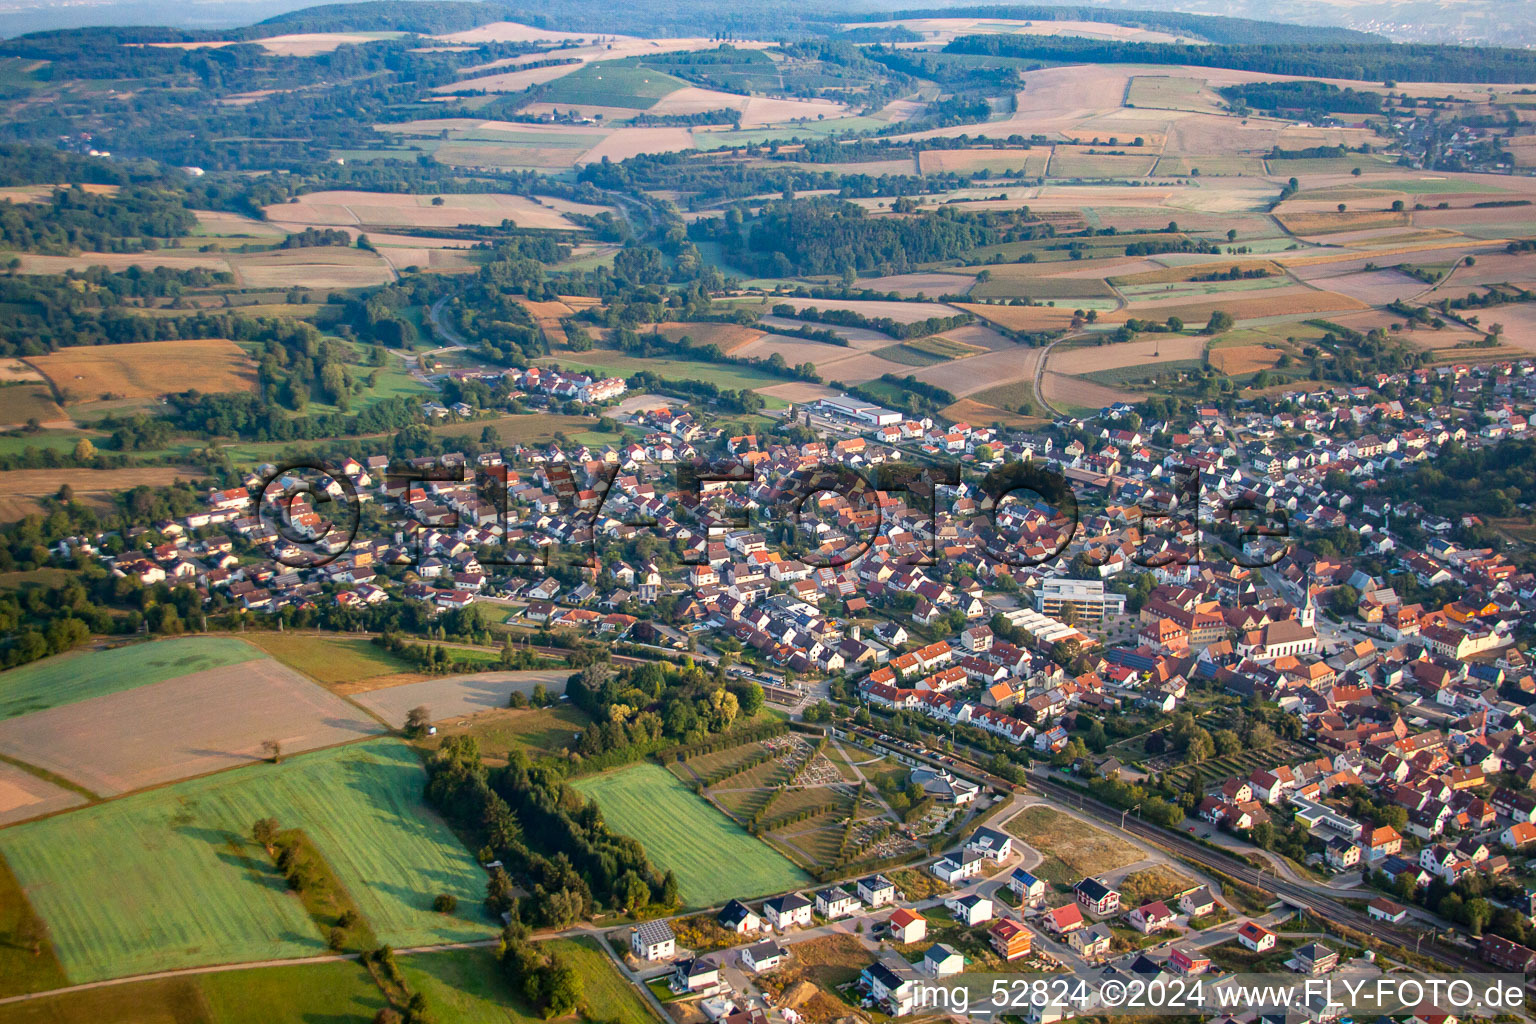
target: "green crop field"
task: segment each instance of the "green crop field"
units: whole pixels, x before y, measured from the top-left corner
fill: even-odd
[[[246,639],[282,663],[324,684],[360,681],[382,675],[412,672],[415,667],[367,640],[274,633],[246,633]]]
[[[114,650],[71,654],[46,659],[0,674],[0,720],[143,686],[210,669],[237,664],[261,657],[260,652],[233,637],[197,637],[138,644]]]
[[[583,980],[583,998],[587,1019],[614,1022],[618,1024],[656,1024],[657,1018],[635,988],[620,974],[609,957],[598,946],[594,939],[584,936],[570,939],[560,939],[541,944],[541,948],[566,960],[577,970]]]
[[[588,104],[602,106],[648,109],[664,96],[689,84],[656,69],[616,64],[592,64],[547,84],[543,101],[558,104]]]
[[[246,838],[254,821],[265,816],[305,830],[349,891],[380,939],[399,947],[484,938],[494,931],[479,915],[485,875],[449,830],[422,805],[423,770],[411,750],[398,740],[382,739],[326,750],[273,765],[241,768],[8,829],[0,834],[0,848],[37,913],[43,919],[70,980],[76,983],[167,968],[310,955],[324,951],[323,938],[260,849]],[[457,915],[436,914],[429,908],[435,894],[455,894],[461,907]]]
[[[743,898],[784,891],[806,884],[810,879],[782,855],[750,835],[660,767],[644,763],[576,782],[576,789],[597,802],[606,821],[617,831],[638,838],[655,864],[677,873],[684,901],[691,906],[712,906],[733,897]]]

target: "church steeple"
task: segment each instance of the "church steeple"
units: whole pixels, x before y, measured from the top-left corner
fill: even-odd
[[[1315,596],[1308,585],[1306,592],[1306,596],[1299,615],[1299,621],[1302,626],[1311,628],[1315,626],[1316,606]]]

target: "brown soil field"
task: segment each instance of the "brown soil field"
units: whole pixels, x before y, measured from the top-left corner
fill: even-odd
[[[753,97],[690,86],[669,93],[648,110],[654,114],[694,114],[726,108],[742,111],[741,127],[751,127],[784,123],[802,119],[817,120],[845,116],[849,109],[845,104],[833,100]]]
[[[0,826],[81,805],[87,802],[83,796],[65,788],[52,784],[8,763],[0,762]]]
[[[253,391],[256,384],[256,368],[246,353],[232,342],[225,339],[202,339],[69,348],[27,360],[46,377],[69,404],[97,401],[107,394],[129,398],[146,398],[192,389],[210,393]]]
[[[474,270],[480,265],[461,252],[443,248],[394,246],[376,246],[378,254],[397,274],[413,266],[420,270],[444,273],[460,273]]]
[[[32,367],[18,360],[11,360],[7,361],[0,361],[0,382],[29,382],[44,383],[44,377]]]
[[[664,322],[656,325],[660,333],[674,342],[686,335],[694,345],[715,344],[724,353],[729,354],[764,337],[764,332],[748,326],[724,323],[686,323]]]
[[[851,310],[871,318],[888,317],[898,322],[909,323],[934,317],[954,316],[958,307],[934,302],[912,302],[873,300],[813,299],[785,297],[773,301],[787,303],[799,309],[813,307],[824,310],[833,309]]]
[[[1405,299],[1416,295],[1428,286],[1396,270],[1384,269],[1373,271],[1357,270],[1339,274],[1303,274],[1297,275],[1319,287],[1356,299],[1369,305],[1386,305],[1399,298]],[[1465,294],[1464,288],[1460,294]]]
[[[809,403],[824,398],[838,397],[844,394],[843,390],[833,387],[802,382],[781,383],[757,389],[759,393],[794,403]]]
[[[1141,397],[1135,393],[1112,388],[1079,378],[1047,371],[1042,380],[1044,397],[1058,408],[1075,407],[1102,408],[1120,401],[1135,402]]]
[[[451,143],[439,146],[434,155],[435,161],[447,165],[460,167],[565,169],[574,166],[584,151],[585,146],[528,146],[509,143]],[[595,144],[603,139],[602,133],[589,133],[587,137]]]
[[[1230,376],[1240,375],[1274,367],[1281,354],[1279,351],[1259,345],[1245,345],[1212,349],[1209,353],[1209,362],[1212,367],[1220,372]]]
[[[1408,226],[1411,222],[1410,215],[1407,211],[1397,212],[1376,210],[1372,211],[1348,211],[1341,213],[1332,211],[1296,212],[1277,213],[1277,219],[1291,232],[1298,235],[1316,235],[1337,233],[1370,228]]]
[[[384,728],[357,709],[275,661],[259,660],[205,671],[0,722],[0,752],[70,780],[98,794],[113,795],[257,761],[263,757],[262,743],[270,738],[280,742],[285,755],[380,734]]]
[[[498,225],[508,218],[521,228],[573,230],[578,226],[565,217],[566,211],[592,215],[613,211],[605,206],[576,203],[550,198],[539,199],[497,193],[428,195],[377,193],[354,191],[330,191],[305,194],[295,203],[275,204],[265,209],[270,222],[297,226],[374,227],[456,227],[463,224]],[[433,205],[434,198],[444,199],[442,205]]]
[[[994,305],[963,303],[957,305],[979,317],[1011,330],[1033,331],[1070,328],[1073,318],[1072,309],[1063,307]]]
[[[1268,293],[1260,293],[1252,297],[1223,299],[1171,305],[1142,304],[1122,310],[1100,314],[1100,321],[1121,322],[1130,317],[1151,317],[1162,320],[1176,315],[1187,324],[1203,324],[1218,309],[1227,311],[1237,320],[1277,316],[1298,315],[1337,310],[1353,310],[1366,308],[1366,304],[1343,295],[1309,289],[1287,290],[1277,289]]]
[[[1178,335],[1090,347],[1058,348],[1053,351],[1048,364],[1049,372],[1072,375],[1131,366],[1142,366],[1164,361],[1199,359],[1209,339],[1203,336],[1186,336]]]

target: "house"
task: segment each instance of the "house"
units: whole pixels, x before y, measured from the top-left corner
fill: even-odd
[[[642,923],[631,932],[631,950],[637,958],[646,961],[664,960],[673,956],[675,952],[675,936],[666,921],[649,921]]]
[[[967,849],[958,855],[951,854],[941,859],[930,867],[930,872],[952,886],[961,880],[977,876],[987,861],[986,856],[974,850]]]
[[[857,883],[857,894],[859,899],[873,909],[888,905],[895,901],[896,891],[894,884],[884,876],[879,874],[860,879]]]
[[[1032,934],[1022,923],[1007,919],[999,919],[989,930],[989,941],[993,949],[1006,961],[1012,961],[1028,955],[1032,948]]]
[[[1251,951],[1262,953],[1273,949],[1277,941],[1277,937],[1275,933],[1251,921],[1247,921],[1237,930],[1237,937],[1241,945]]]
[[[1097,879],[1090,877],[1082,880],[1073,888],[1077,902],[1087,910],[1100,916],[1116,913],[1120,905],[1120,896],[1119,892],[1105,885]]]
[[[1504,970],[1529,974],[1536,970],[1536,951],[1492,933],[1485,933],[1482,938],[1480,956],[1491,964]]]
[[[976,850],[996,862],[1004,861],[1012,852],[1012,836],[986,827],[976,828],[964,847],[968,850]]]
[[[812,923],[814,903],[799,893],[792,893],[765,902],[763,910],[765,917],[774,928],[783,931],[793,927],[810,925]]]
[[[1503,831],[1500,836],[1500,843],[1510,849],[1519,849],[1536,840],[1536,824],[1521,821],[1514,823]]]
[[[753,972],[760,972],[772,969],[782,963],[788,954],[787,950],[772,939],[768,939],[743,949],[740,955],[743,965]]]
[[[883,1007],[894,1017],[911,1013],[915,1006],[919,976],[910,963],[893,952],[886,952],[861,972],[860,983],[869,993],[872,1000]]]
[[[1384,921],[1391,923],[1399,923],[1405,919],[1408,912],[1407,908],[1382,897],[1378,897],[1371,900],[1367,906],[1368,914],[1372,919]]]
[[[1200,886],[1182,894],[1179,898],[1180,911],[1192,918],[1202,917],[1215,912],[1217,908],[1217,904],[1208,887]]]
[[[1172,927],[1177,916],[1161,901],[1154,901],[1130,911],[1126,916],[1130,924],[1144,935]]]
[[[1020,867],[1012,872],[1007,882],[1007,887],[1019,896],[1021,908],[1038,906],[1045,898],[1046,890],[1045,883]]]
[[[1322,943],[1313,942],[1294,950],[1291,962],[1299,973],[1314,975],[1326,974],[1338,966],[1338,953]]]
[[[671,985],[675,992],[699,995],[712,995],[721,990],[721,974],[719,964],[706,957],[698,957],[676,962],[672,976]]]
[[[1329,839],[1325,847],[1325,860],[1328,865],[1336,870],[1342,870],[1357,867],[1360,861],[1360,848],[1357,844],[1339,836],[1335,836]]]
[[[1179,974],[1190,975],[1202,974],[1210,968],[1212,962],[1195,948],[1175,947],[1171,950],[1166,962],[1169,969]]]
[[[762,918],[743,902],[737,899],[732,899],[725,906],[717,918],[718,923],[728,931],[738,934],[752,933],[762,928]]]
[[[1072,932],[1067,940],[1073,949],[1086,959],[1097,958],[1108,953],[1112,939],[1112,932],[1106,925],[1098,924]]]
[[[952,895],[946,898],[945,905],[958,920],[970,927],[993,918],[993,906],[991,900],[976,894]]]
[[[1080,908],[1075,902],[1050,911],[1045,916],[1045,923],[1050,930],[1059,935],[1069,934],[1084,927],[1086,923]]]
[[[1371,830],[1361,843],[1365,848],[1368,859],[1373,863],[1387,856],[1399,854],[1402,846],[1402,838],[1395,828],[1388,826],[1383,826]]]
[[[851,914],[858,909],[859,903],[856,897],[841,887],[829,887],[818,891],[815,895],[815,912],[828,919],[837,919]]]
[[[905,908],[898,908],[887,921],[892,941],[903,945],[920,941],[926,937],[927,920],[919,912]]]
[[[960,952],[947,944],[937,943],[925,952],[921,965],[923,971],[933,977],[941,977],[961,973],[964,968],[965,960]]]

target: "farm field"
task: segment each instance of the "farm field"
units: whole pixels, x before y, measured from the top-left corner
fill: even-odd
[[[255,819],[272,815],[283,827],[304,829],[349,891],[379,939],[402,947],[488,937],[493,929],[479,917],[484,874],[451,833],[420,801],[424,772],[408,746],[387,738],[296,758],[279,765],[251,766],[0,831],[0,849],[48,930],[69,978],[74,983],[174,967],[301,956],[323,951],[325,941],[261,849],[246,838]],[[457,895],[461,909],[456,916],[434,913],[430,901],[441,891]]]
[[[487,764],[505,763],[513,750],[524,752],[530,759],[559,755],[574,746],[577,735],[592,722],[587,714],[567,702],[547,708],[510,709],[506,708],[483,711],[470,718],[439,726],[437,735],[417,741],[426,749],[434,749],[452,735],[471,735],[476,739]]]
[[[37,498],[55,495],[66,482],[73,489],[75,500],[99,508],[112,507],[110,496],[124,489],[140,485],[168,485],[180,480],[195,480],[203,477],[204,471],[191,467],[163,466],[146,466],[124,469],[29,469],[0,471],[0,522],[13,521],[40,511],[42,507]],[[72,435],[61,448],[72,451],[80,435]]]
[[[337,687],[337,692],[351,692],[348,687],[381,677],[406,674],[418,679],[411,665],[368,640],[303,635],[287,632],[251,633],[242,634],[242,639],[284,664],[325,685]]]
[[[1082,152],[1058,146],[1053,153],[1046,174],[1052,178],[1087,178],[1142,177],[1150,173],[1157,160],[1156,154],[1124,153],[1096,153]]]
[[[563,355],[546,361],[557,363],[564,369],[604,376],[628,377],[642,369],[661,375],[701,380],[724,388],[756,390],[764,385],[782,383],[783,379],[749,367],[668,358],[648,359],[595,350],[577,358]],[[842,349],[828,349],[838,352]]]
[[[262,744],[275,739],[290,753],[356,740],[382,731],[368,716],[273,660],[254,658],[237,663],[184,673],[155,682],[0,721],[0,753],[52,773],[98,794],[116,794],[244,764],[266,757]]]
[[[329,288],[361,287],[386,283],[395,277],[390,264],[381,253],[364,249],[334,246],[322,246],[233,255],[229,257],[230,266],[240,283],[247,287],[287,288],[292,287]]]
[[[499,671],[434,678],[371,690],[356,695],[354,699],[392,725],[402,725],[408,711],[419,706],[429,707],[433,721],[442,721],[506,706],[513,691],[530,694],[536,685],[543,685],[552,696],[562,693],[572,670],[565,668],[545,670]]]
[[[0,826],[85,804],[87,800],[82,794],[45,780],[7,762],[0,762]]]
[[[553,198],[534,198],[496,193],[434,195],[345,191],[306,193],[297,202],[278,204],[265,208],[269,221],[295,229],[310,226],[355,227],[455,227],[463,224],[498,225],[507,219],[524,228],[572,230],[577,226],[564,215],[567,211],[591,215],[612,211],[608,207],[570,202]],[[434,205],[434,198],[443,198],[442,205]]]
[[[985,389],[1012,382],[1032,380],[1041,349],[1009,344],[1008,347],[920,369],[912,373],[917,379],[943,388],[958,397],[967,397]]]
[[[1039,331],[1061,329],[1071,326],[1073,319],[1072,309],[1066,307],[994,305],[961,303],[959,307],[979,317],[1011,330],[1028,331]]]
[[[919,173],[926,175],[949,172],[972,174],[985,170],[994,175],[1015,174],[1024,177],[1037,177],[1044,174],[1052,152],[1049,146],[1031,149],[998,149],[990,148],[943,150],[923,150],[918,155]]]
[[[1239,321],[1277,316],[1296,316],[1323,312],[1366,309],[1366,304],[1345,295],[1305,288],[1294,287],[1289,289],[1274,289],[1249,297],[1237,297],[1185,302],[1176,300],[1166,303],[1148,301],[1100,316],[1100,322],[1119,322],[1131,317],[1162,319],[1177,317],[1187,324],[1204,324],[1216,310],[1226,311]]]
[[[1058,347],[1053,350],[1047,365],[1050,370],[1065,374],[1076,375],[1126,367],[1145,367],[1150,370],[1155,364],[1183,360],[1200,360],[1208,339],[1202,336],[1171,335],[1129,342],[1078,347]]]
[[[92,402],[108,398],[150,398],[190,389],[213,393],[254,391],[257,370],[244,350],[226,339],[144,342],[71,348],[27,360],[64,396],[66,405]]]
[[[677,872],[684,903],[694,907],[713,906],[733,897],[746,898],[788,890],[808,883],[809,877],[771,847],[755,839],[686,787],[667,771],[655,765],[641,764],[575,782],[575,788],[598,803],[606,821],[617,831],[639,839],[657,866]]]
[[[0,673],[0,719],[6,719],[157,683],[192,673],[241,664],[261,657],[260,653],[234,637],[209,637],[173,639],[126,645],[114,649],[59,655]]]
[[[0,427],[11,428],[23,426],[34,420],[42,424],[68,423],[67,413],[55,402],[51,389],[43,384],[8,384],[0,387]]]
[[[1125,97],[1126,105],[1141,108],[1184,110],[1218,113],[1223,109],[1220,97],[1213,93],[1202,78],[1152,75],[1138,75],[1130,78]]]
[[[590,1018],[617,1022],[617,1024],[657,1024],[649,1005],[619,972],[607,955],[598,946],[596,940],[586,935],[573,938],[557,939],[543,944],[542,948],[563,958],[573,966],[583,979],[585,999]]]

